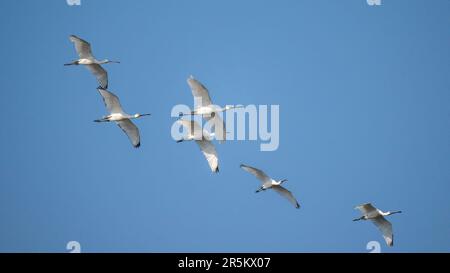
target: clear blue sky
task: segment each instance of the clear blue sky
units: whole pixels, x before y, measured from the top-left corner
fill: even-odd
[[[174,1],[82,1],[82,6],[70,7],[65,0],[0,1],[1,64],[0,197],[0,251],[64,252],[67,241],[80,241],[83,252],[235,252],[366,252],[366,242],[380,240],[383,252],[450,251],[450,35],[450,1],[383,0],[380,7],[369,7],[364,0],[340,1],[249,1]],[[259,141],[231,142],[217,146],[220,159],[220,174],[213,175],[194,143],[175,143],[170,134],[172,106],[180,103],[192,105],[193,101],[186,79],[192,73],[210,89],[214,102],[218,104],[280,104],[280,148],[275,152],[259,152]],[[142,144],[140,149],[133,149],[125,135],[113,124],[96,124],[91,121],[107,113],[96,89],[97,83],[84,67],[64,67],[63,63],[77,58],[68,37],[73,33],[91,42],[96,57],[120,60],[121,64],[107,66],[110,76],[110,90],[118,94],[127,112],[153,113],[151,117],[136,121],[141,130]],[[360,215],[353,206],[370,201],[383,210],[404,210],[390,218],[394,226],[395,247],[387,249],[379,232],[371,223],[350,221]],[[294,192],[302,206],[298,211],[272,191],[255,194],[258,181],[239,168],[240,162],[259,167],[275,178],[288,178],[287,187]]]

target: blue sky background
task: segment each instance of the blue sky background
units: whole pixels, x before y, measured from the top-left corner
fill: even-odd
[[[68,6],[64,1],[0,1],[1,64],[0,197],[0,251],[64,252],[67,241],[80,241],[83,252],[365,252],[367,241],[380,240],[383,252],[448,252],[450,248],[450,76],[450,1],[383,0],[380,7],[368,6],[365,0],[339,1],[256,1],[212,1],[204,0],[182,1],[82,1],[82,6]],[[176,144],[170,134],[172,106],[180,103],[192,105],[193,101],[186,79],[192,73],[209,88],[216,104],[280,104],[280,148],[275,152],[259,152],[259,141],[231,142],[217,146],[220,159],[220,174],[214,175],[194,143]],[[110,89],[119,96],[126,111],[154,114],[136,122],[141,131],[142,147],[133,149],[126,137],[114,124],[96,124],[91,121],[107,113],[96,89],[97,83],[84,67],[65,67],[61,65],[77,57],[68,37],[75,34],[91,42],[96,57],[122,61],[119,65],[108,65]],[[352,208],[363,202],[372,202],[382,210],[404,210],[403,214],[391,216],[395,234],[395,246],[388,249],[377,229],[371,223],[350,221],[360,213]],[[286,187],[294,193],[303,207],[298,211],[274,192],[254,193],[259,184],[256,179],[239,168],[240,162],[259,167],[275,178],[289,178]]]

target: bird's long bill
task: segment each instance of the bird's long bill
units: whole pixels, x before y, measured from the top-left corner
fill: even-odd
[[[152,114],[148,113],[146,114],[141,114],[141,116],[150,116]]]
[[[120,61],[109,61],[112,63],[116,63],[120,64]]]

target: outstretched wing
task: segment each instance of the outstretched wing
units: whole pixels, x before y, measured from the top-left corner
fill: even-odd
[[[206,87],[192,76],[190,76],[187,81],[187,82],[191,89],[194,99],[194,107],[197,108],[210,105],[212,104],[211,99],[209,95],[209,93]]]
[[[91,49],[91,48],[90,44],[86,41],[74,35],[72,35],[69,37],[71,42],[73,42],[75,46],[75,50],[76,50],[78,54],[80,59],[94,59]]]
[[[96,90],[98,90],[102,97],[104,102],[107,109],[111,114],[114,113],[123,113],[123,111],[118,97],[114,94],[106,89],[99,88]]]
[[[389,246],[393,246],[393,237],[392,224],[388,221],[382,216],[381,215],[377,217],[370,220],[372,220],[372,221],[378,228],[382,233],[387,245]]]
[[[90,65],[85,65],[88,70],[95,76],[101,88],[106,89],[108,88],[108,76],[107,72],[101,65],[97,64],[88,64]]]
[[[219,171],[218,162],[218,156],[214,145],[208,140],[196,140],[196,142],[200,148],[206,159],[212,171],[212,172],[216,173]]]
[[[209,116],[203,115],[203,117],[210,125],[211,123],[210,128],[214,127],[215,138],[220,142],[218,143],[222,143],[227,140],[226,139],[226,128],[225,124],[223,120],[218,113],[213,113],[213,115]]]
[[[201,140],[203,137],[202,132],[203,134],[203,131],[199,124],[196,121],[192,120],[179,119],[177,122],[187,129],[187,134],[194,137],[197,140]]]
[[[281,186],[274,185],[273,187],[272,185],[272,189],[278,193],[282,196],[284,197],[297,208],[300,208],[300,206],[293,194],[288,190],[285,188]]]
[[[360,210],[360,212],[364,215],[368,215],[372,213],[377,211],[377,209],[370,203],[367,203],[360,205],[354,208]]]
[[[135,124],[130,120],[129,119],[125,119],[117,122],[118,126],[123,130],[130,140],[133,146],[136,148],[140,147],[140,135],[139,130]]]
[[[246,171],[252,174],[262,182],[262,184],[267,183],[271,183],[272,179],[268,176],[262,171],[258,169],[247,165],[241,164],[240,167]]]

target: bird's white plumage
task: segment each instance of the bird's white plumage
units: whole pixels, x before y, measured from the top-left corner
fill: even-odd
[[[71,35],[70,37],[70,41],[74,43],[76,52],[78,53],[80,59],[91,59],[91,60],[95,59],[92,53],[91,47],[89,43],[86,41],[74,35]]]
[[[212,125],[211,128],[214,128],[214,131],[216,139],[221,143],[225,141],[226,139],[226,130],[225,123],[218,113],[213,112],[211,115],[203,115],[203,117],[206,121]]]
[[[85,65],[86,67],[96,78],[101,87],[106,89],[108,86],[108,73],[101,65],[94,63],[92,64]]]
[[[195,140],[199,140],[203,139],[203,138],[207,132],[202,129],[200,125],[196,122],[191,120],[180,119],[176,122],[180,124],[187,130],[187,135],[190,137],[194,138]]]
[[[209,95],[209,92],[205,86],[194,78],[193,76],[190,76],[187,81],[187,82],[191,89],[194,99],[194,106],[196,109],[202,107],[211,105],[212,103],[211,99]]]
[[[286,199],[297,208],[300,208],[300,206],[293,194],[288,190],[280,185],[283,181],[278,182],[274,180],[271,178],[261,170],[247,165],[241,164],[240,167],[246,171],[253,175],[257,178],[262,182],[262,189],[272,189]]]
[[[261,170],[253,167],[242,164],[241,163],[241,168],[248,172],[252,174],[262,182],[262,184],[268,184],[266,183],[272,184],[272,179]]]
[[[191,140],[195,140],[206,159],[213,173],[214,172],[218,172],[219,169],[218,164],[218,157],[217,152],[214,145],[210,142],[210,137],[207,131],[203,130],[197,122],[190,120],[179,119],[177,122],[187,129],[188,139]]]
[[[223,108],[213,104],[209,94],[208,90],[202,83],[197,80],[191,75],[187,80],[188,85],[189,85],[193,95],[194,99],[194,109],[193,114],[200,115],[211,124],[215,124],[210,128],[214,128],[213,132],[214,132],[216,139],[221,143],[226,140],[226,131],[225,124],[219,113],[224,111],[229,110],[236,107],[228,108],[227,107]]]
[[[378,228],[381,232],[384,238],[387,245],[389,246],[393,246],[393,237],[392,224],[381,215],[377,216],[377,217],[370,219]]]
[[[129,119],[137,117],[125,113],[122,108],[120,102],[119,98],[113,93],[107,90],[98,87],[98,91],[102,97],[105,105],[110,114],[106,119],[108,121],[115,121],[118,125],[128,137],[134,147],[136,148],[140,147],[140,135],[139,130],[135,124]]]
[[[356,209],[360,210],[366,220],[371,220],[377,227],[381,232],[388,246],[392,246],[393,244],[393,233],[392,224],[388,221],[385,219],[384,215],[389,215],[388,213],[384,213],[375,207],[370,203],[366,203],[356,207]]]
[[[283,187],[278,185],[275,185],[271,188],[276,192],[280,194],[280,195],[284,197],[292,204],[297,208],[301,207],[300,206],[293,194],[290,191]]]
[[[367,215],[371,214],[376,213],[378,212],[376,208],[370,203],[366,203],[355,207],[355,209],[356,209],[360,210],[363,215]]]
[[[114,94],[106,89],[99,88],[96,90],[98,90],[102,97],[105,105],[107,109],[111,114],[120,113],[124,113],[122,108],[118,97]]]
[[[119,127],[123,130],[130,140],[133,146],[137,148],[138,147],[140,146],[140,135],[139,130],[135,124],[129,119],[125,119],[116,122]]]
[[[69,36],[70,41],[74,43],[75,49],[79,56],[79,61],[70,64],[81,64],[85,66],[96,78],[99,83],[100,87],[105,89],[108,88],[108,72],[99,64],[110,62],[107,60],[101,62],[97,60],[94,56],[92,52],[91,45],[86,41],[74,35]]]
[[[218,172],[218,156],[215,147],[210,141],[206,140],[196,140],[196,142],[200,148],[200,149],[207,160],[212,172]]]

